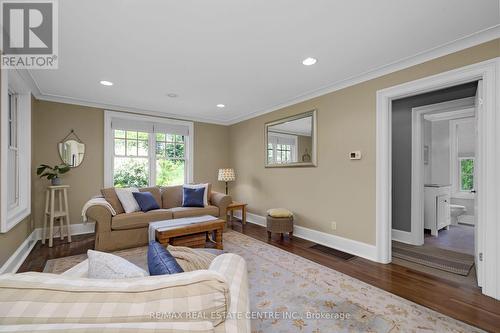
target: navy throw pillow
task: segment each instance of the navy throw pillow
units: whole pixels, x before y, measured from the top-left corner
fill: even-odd
[[[183,207],[204,207],[204,195],[205,189],[204,187],[198,188],[191,188],[183,187]]]
[[[148,252],[147,256],[149,272],[151,276],[155,275],[159,275],[180,273],[184,272],[183,270],[172,255],[164,246],[159,243],[155,241],[150,241],[148,248]]]
[[[158,204],[151,193],[149,192],[132,192],[133,195],[139,206],[141,210],[141,211],[146,212],[151,210],[160,209],[160,208]]]

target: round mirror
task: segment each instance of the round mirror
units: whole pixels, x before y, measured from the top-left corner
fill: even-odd
[[[72,139],[59,143],[59,154],[63,162],[71,167],[75,167],[79,166],[82,162],[84,157],[85,151],[85,144]]]

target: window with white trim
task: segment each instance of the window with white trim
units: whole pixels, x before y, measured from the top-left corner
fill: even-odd
[[[146,116],[133,115],[116,112],[107,111],[106,115],[107,137],[106,147],[110,150],[111,158],[105,165],[107,165],[105,172],[105,182],[107,186],[126,187],[133,187],[179,185],[192,181],[192,154],[191,145],[193,133],[193,124],[189,122]]]
[[[475,197],[474,192],[474,186],[475,148],[476,133],[475,126],[475,121],[474,117],[468,117],[466,118],[450,120],[450,161],[451,171],[452,197],[466,199],[472,199]]]
[[[14,70],[2,70],[1,75],[1,132],[1,140],[0,149],[1,153],[0,182],[1,195],[0,214],[0,232],[6,232],[31,214],[31,92],[19,74]]]

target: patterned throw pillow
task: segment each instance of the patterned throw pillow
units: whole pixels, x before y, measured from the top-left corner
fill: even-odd
[[[87,251],[88,261],[88,277],[96,279],[110,279],[133,278],[148,276],[148,273],[142,269],[128,261],[116,255],[99,251],[89,250]]]
[[[150,275],[159,275],[180,273],[184,272],[176,260],[171,254],[164,246],[159,243],[155,241],[151,241],[148,247],[148,252],[147,257],[148,263],[148,267]]]
[[[140,209],[139,205],[138,204],[133,195],[133,192],[138,192],[140,191],[136,188],[116,188],[116,193],[122,205],[125,212],[125,213],[129,213],[139,211]]]
[[[141,211],[146,212],[151,210],[160,209],[160,208],[154,197],[151,192],[134,192],[132,193],[141,210]]]

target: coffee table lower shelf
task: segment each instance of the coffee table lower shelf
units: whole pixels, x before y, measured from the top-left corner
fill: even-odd
[[[161,231],[156,230],[156,238],[158,242],[165,246],[169,244],[176,246],[185,246],[194,248],[205,247],[208,232],[215,232],[215,242],[216,248],[222,250],[223,248],[223,241],[222,236],[225,220],[216,220],[199,223],[183,226],[177,228]]]

